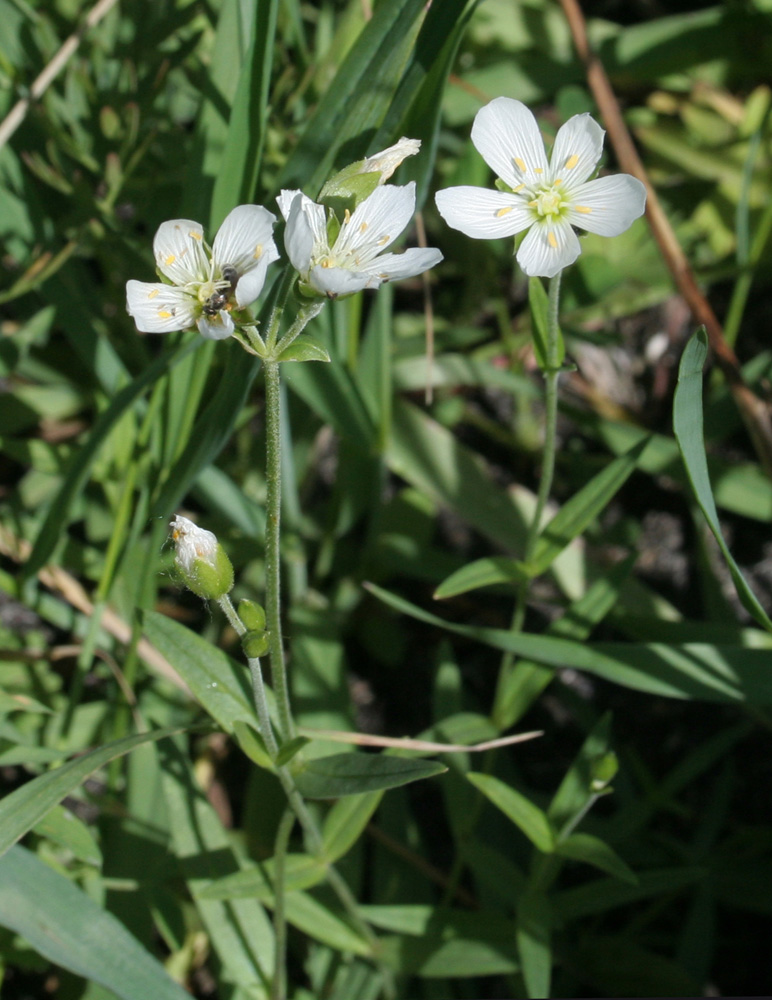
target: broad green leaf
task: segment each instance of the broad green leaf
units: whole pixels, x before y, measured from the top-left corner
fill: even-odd
[[[724,556],[742,604],[759,624],[772,632],[772,623],[748,584],[730,552],[721,530],[708,472],[703,433],[702,370],[707,357],[708,345],[706,332],[702,327],[692,337],[687,344],[680,362],[678,384],[675,395],[673,415],[674,431],[695,496],[702,512]]]
[[[162,739],[180,732],[181,728],[169,728],[132,736],[101,747],[31,780],[6,796],[0,802],[0,856],[4,853],[47,814],[50,810],[91,775],[106,764],[145,743]]]
[[[88,864],[99,867],[102,863],[102,854],[89,828],[69,810],[58,804],[44,816],[33,828],[34,832],[55,842],[68,849],[74,857]]]
[[[172,352],[164,352],[132,382],[117,394],[107,409],[102,413],[93,426],[86,442],[75,452],[62,485],[51,504],[48,514],[37,536],[31,553],[23,568],[23,576],[30,579],[49,559],[67,526],[70,508],[74,500],[82,491],[101,446],[118,421],[144,392],[178,362],[203,342],[196,334]]]
[[[258,868],[247,868],[214,880],[198,892],[199,899],[216,900],[243,899],[257,898],[268,906],[274,906],[274,882],[275,860],[271,857]],[[308,854],[287,854],[285,858],[284,885],[286,892],[294,891],[314,887],[326,878],[327,869],[325,864]]]
[[[447,770],[445,766],[436,762],[403,758],[382,754],[345,753],[315,759],[307,762],[302,770],[294,776],[298,788],[305,797],[318,799],[334,798],[396,787],[443,773]]]
[[[504,813],[528,838],[541,852],[550,853],[555,849],[555,835],[546,814],[518,791],[493,776],[481,773],[469,773],[466,778],[484,794],[487,799]]]
[[[348,852],[363,832],[383,797],[383,790],[357,795],[344,797],[333,806],[325,818],[322,831],[323,855],[329,862],[334,862]]]
[[[189,993],[172,980],[162,965],[133,937],[116,917],[101,908],[67,878],[58,873],[21,846],[15,846],[0,859],[0,924],[18,934],[46,959],[86,979],[101,984],[125,1000],[151,997],[155,1000],[189,1000]]]
[[[143,616],[143,630],[148,639],[153,643],[183,678],[198,701],[215,720],[228,732],[233,732],[235,722],[240,719],[259,729],[252,700],[248,668],[233,661],[226,654],[186,627],[156,612],[146,612]]]
[[[539,1000],[550,995],[551,974],[552,966],[551,941],[552,920],[549,899],[545,892],[529,887],[517,901],[517,917],[516,938],[522,973],[529,997]]]
[[[638,883],[637,876],[609,845],[599,838],[589,834],[579,832],[572,834],[566,839],[558,841],[555,852],[562,857],[585,862],[594,866],[617,878],[634,885]]]
[[[304,334],[286,348],[278,357],[279,362],[296,362],[313,361],[330,362],[330,356],[325,346],[311,336]]]
[[[391,607],[416,619],[491,646],[554,668],[567,667],[586,671],[632,689],[673,698],[691,698],[722,702],[746,702],[757,706],[772,705],[772,673],[769,669],[769,651],[736,646],[695,643],[672,645],[661,643],[580,643],[550,636],[510,632],[505,630],[457,625],[434,616],[373,584],[369,584],[368,589]]]

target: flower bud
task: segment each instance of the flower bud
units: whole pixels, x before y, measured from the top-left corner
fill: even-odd
[[[264,631],[266,623],[266,616],[264,608],[256,602],[248,599],[242,599],[238,605],[238,615],[248,630],[257,631]]]
[[[332,177],[323,187],[319,197],[319,202],[332,208],[336,213],[343,214],[347,208],[351,212],[380,185],[384,184],[392,175],[405,158],[419,153],[421,141],[403,137],[394,145],[369,157],[351,164]]]
[[[182,581],[193,593],[202,598],[216,600],[228,593],[233,588],[234,572],[229,558],[213,533],[201,528],[185,517],[177,515],[170,525],[175,546],[175,566]]]
[[[269,635],[267,631],[263,630],[248,630],[241,638],[241,643],[245,654],[249,659],[263,657],[268,651],[269,647]]]

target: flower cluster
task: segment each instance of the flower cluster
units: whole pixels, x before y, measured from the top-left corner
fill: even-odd
[[[588,113],[574,116],[558,130],[548,163],[537,121],[524,103],[501,96],[478,111],[472,130],[472,142],[503,183],[504,190],[493,191],[471,186],[452,187],[436,193],[436,203],[442,217],[452,227],[473,238],[484,239],[511,236],[528,230],[517,252],[517,262],[527,275],[551,277],[575,261],[581,251],[574,227],[605,236],[617,236],[645,211],[645,186],[636,178],[623,174],[590,180],[602,154],[604,132]]]
[[[323,204],[316,204],[300,191],[282,191],[277,201],[286,222],[285,246],[289,259],[299,275],[301,289],[306,295],[336,298],[367,288],[377,288],[382,282],[415,276],[443,260],[439,250],[412,248],[400,254],[384,252],[404,230],[415,212],[415,183],[402,187],[385,184],[405,157],[418,153],[420,141],[403,138],[394,146],[350,166],[331,179],[322,191]],[[186,219],[163,222],[155,236],[153,248],[161,283],[127,282],[127,309],[141,332],[164,333],[197,327],[203,337],[219,340],[233,335],[241,321],[251,323],[251,318],[232,315],[253,303],[263,289],[268,266],[280,257],[271,232],[277,217],[261,206],[245,205],[235,208],[224,221],[210,248],[204,240],[202,225]],[[333,206],[344,206],[339,217]]]

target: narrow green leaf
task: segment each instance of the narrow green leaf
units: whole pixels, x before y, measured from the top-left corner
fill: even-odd
[[[124,755],[138,746],[176,734],[182,731],[179,727],[138,734],[106,745],[77,758],[58,768],[34,778],[0,800],[0,856],[4,853],[37,823],[57,804],[97,770],[112,760]]]
[[[288,763],[311,741],[308,737],[302,736],[297,736],[282,745],[279,749],[276,760],[277,765],[281,767]]]
[[[541,852],[550,853],[555,849],[555,835],[546,814],[523,795],[510,786],[490,775],[479,773],[469,773],[466,778],[483,793],[489,801],[503,812],[516,825]]]
[[[606,712],[593,727],[583,743],[561,782],[548,808],[548,815],[555,828],[559,831],[573,826],[577,818],[584,815],[595,794],[593,787],[593,767],[595,762],[602,758],[609,751],[610,741],[611,714]]]
[[[266,861],[258,868],[248,868],[213,880],[198,892],[198,898],[209,900],[247,899],[256,898],[267,905],[274,906],[274,883],[275,861],[272,857]],[[324,864],[312,856],[305,854],[287,854],[285,859],[284,886],[286,892],[300,890],[313,887],[323,881],[326,877],[327,870]]]
[[[0,924],[18,934],[46,959],[90,981],[99,983],[124,1000],[151,998],[155,1000],[190,1000],[189,993],[172,980],[164,968],[128,931],[116,917],[101,908],[67,878],[53,870],[34,855],[20,846],[15,846],[0,859]]]
[[[695,496],[702,512],[725,558],[740,599],[743,605],[758,623],[771,632],[772,623],[748,584],[730,552],[722,533],[710,483],[703,434],[702,374],[708,350],[707,335],[704,328],[700,328],[688,342],[681,360],[673,410],[674,431]]]
[[[555,853],[563,857],[585,862],[600,869],[616,878],[634,885],[638,884],[638,878],[630,868],[609,845],[599,838],[585,833],[575,833],[564,840],[560,840],[556,846]]]
[[[17,711],[39,714],[52,714],[52,710],[37,700],[25,694],[0,691],[0,713],[11,713]]]
[[[78,859],[87,864],[99,867],[102,863],[102,854],[89,828],[69,810],[58,804],[46,814],[33,828],[34,832],[55,842],[66,848]]]
[[[448,769],[437,762],[403,758],[382,754],[345,753],[310,760],[295,777],[297,786],[305,797],[319,799],[334,798],[396,787],[443,773]]]
[[[273,770],[273,762],[262,737],[251,725],[237,718],[233,723],[234,734],[243,752],[258,766],[269,770]]]
[[[640,458],[648,443],[648,438],[636,444],[624,455],[610,463],[566,503],[561,508],[552,520],[542,529],[531,561],[525,568],[531,577],[540,576],[569,543],[581,534],[604,509],[636,468]]]
[[[335,804],[325,818],[322,834],[324,856],[329,862],[334,862],[348,852],[363,832],[383,797],[383,790],[358,795],[346,796]]]
[[[528,997],[540,1000],[550,996],[551,971],[552,967],[551,940],[552,921],[549,900],[545,892],[530,888],[518,899],[516,938],[522,973],[525,981]]]
[[[554,668],[570,667],[588,672],[632,689],[673,698],[693,698],[719,702],[747,702],[756,706],[772,705],[772,673],[769,669],[769,650],[702,643],[669,644],[661,643],[581,643],[550,636],[511,632],[507,630],[465,626],[446,621],[373,584],[368,584],[367,589],[396,610],[429,624]]]
[[[307,893],[293,891],[286,894],[284,902],[286,919],[313,939],[319,941],[340,952],[370,957],[372,953],[368,943],[345,923]]]
[[[487,586],[519,582],[529,578],[525,565],[517,560],[504,557],[485,557],[468,564],[450,575],[438,586],[433,596],[437,599],[444,599]]]

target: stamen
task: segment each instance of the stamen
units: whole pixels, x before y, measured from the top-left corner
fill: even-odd
[[[547,238],[549,243],[552,248],[557,249],[558,244],[555,235],[553,231],[549,231]]]
[[[257,245],[253,254],[253,259],[258,260],[262,257],[263,253],[263,245]]]
[[[171,318],[173,314],[171,312],[167,311],[159,311],[157,316],[161,319],[166,319]]]
[[[176,255],[171,254],[166,257],[165,262],[165,266],[170,266],[177,260]]]
[[[565,168],[570,170],[575,168],[575,167],[579,161],[579,157],[578,154],[572,154],[567,160],[565,164]]]
[[[195,231],[190,231],[189,234],[190,237],[195,240],[200,241],[203,239],[202,233]]]
[[[383,246],[387,244],[391,239],[389,235],[385,235],[377,241],[377,246]]]
[[[543,168],[538,167],[534,168],[536,174],[542,174],[543,172]]]
[[[505,216],[513,210],[514,206],[504,206],[495,212],[495,216],[498,218]]]
[[[574,205],[573,207],[575,211],[585,214],[589,214],[593,211],[591,207],[579,205]]]
[[[526,172],[527,167],[523,159],[519,157],[513,157],[514,161],[516,165],[521,172]]]
[[[525,183],[522,183],[513,188],[513,193],[516,193],[522,190],[526,186]]]
[[[360,226],[359,229],[360,233],[364,233],[367,229],[369,224],[365,221],[363,221]]]
[[[152,299],[158,296],[159,294],[159,289],[152,289],[148,294],[148,299]]]
[[[347,207],[344,211],[344,225],[348,224],[350,220],[351,216],[350,210]]]

